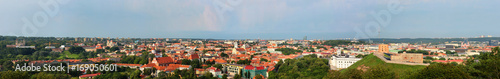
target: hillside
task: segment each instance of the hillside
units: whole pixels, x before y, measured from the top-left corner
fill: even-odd
[[[411,74],[416,72],[418,70],[423,69],[427,66],[416,65],[418,66],[409,65],[395,64],[391,63],[387,63],[375,56],[371,54],[371,55],[366,56],[366,57],[352,65],[347,69],[345,69],[341,71],[342,73],[346,72],[350,69],[357,69],[358,67],[363,68],[367,68],[374,67],[378,65],[383,65],[385,67],[389,68],[397,74],[395,75],[399,75],[399,78],[403,78],[403,79],[407,78]],[[362,66],[364,67],[360,67],[361,66]]]

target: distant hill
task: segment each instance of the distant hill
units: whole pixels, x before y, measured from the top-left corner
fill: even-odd
[[[453,41],[463,41],[466,39],[462,38],[397,38],[399,39],[393,38],[373,38],[371,39],[359,39],[362,41],[366,41],[368,42],[370,40],[374,42],[375,43],[426,43],[424,44],[431,43],[435,44],[437,43],[441,43]],[[481,42],[493,40],[500,40],[500,37],[487,37],[483,38],[467,38],[468,41],[481,41]]]
[[[348,68],[341,71],[342,73],[346,72],[350,69],[358,69],[358,67],[363,70],[364,69],[365,69],[379,65],[382,65],[389,68],[397,74],[395,75],[399,75],[399,78],[403,78],[403,79],[407,78],[412,74],[417,72],[418,70],[423,69],[427,66],[417,65],[416,66],[410,65],[405,65],[399,64],[387,63],[375,56],[371,54],[361,60],[352,65]]]

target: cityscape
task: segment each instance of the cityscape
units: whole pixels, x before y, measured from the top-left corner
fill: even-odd
[[[183,0],[149,1],[123,0],[125,1],[95,0],[78,1],[74,0],[21,0],[17,1],[0,1],[0,23],[0,79],[500,79],[500,33],[496,29],[500,23],[496,22],[500,16],[500,12],[496,9],[498,1],[454,1],[450,0],[432,1],[376,0],[371,1],[325,0],[312,1],[308,0],[287,1],[273,0]],[[20,7],[15,10],[11,7]]]

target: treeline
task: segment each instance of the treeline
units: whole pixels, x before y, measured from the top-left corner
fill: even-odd
[[[146,51],[142,51],[142,56],[123,56],[121,57],[122,61],[121,59],[120,63],[137,64],[148,64],[150,60],[149,59],[153,60],[151,59],[155,58],[155,55],[151,54],[150,54]]]
[[[278,49],[274,49],[277,51],[281,51],[282,53],[282,54],[286,55],[295,54],[297,52],[304,52],[300,50],[297,50],[289,48],[280,48]]]
[[[466,39],[460,38],[443,39],[427,38],[419,38],[415,39],[411,38],[392,39],[393,38],[374,38],[370,39],[360,39],[364,41],[368,41],[370,40],[376,43],[423,43],[427,44],[430,43],[435,44],[447,42],[454,41],[463,41]],[[489,38],[469,38],[466,40],[473,41],[481,41],[481,42],[485,41],[496,40],[500,40],[500,37],[493,37]]]
[[[312,55],[308,55],[298,59],[288,59],[283,62],[284,61],[279,61],[275,66],[275,70],[269,72],[269,79],[320,79],[329,74],[325,73],[329,71],[327,70],[330,70],[328,63],[328,60],[324,59],[316,58],[318,57],[314,54]]]
[[[322,45],[336,46],[340,45],[344,45],[359,44],[364,44],[364,41],[354,42],[349,41],[351,40],[329,40],[325,41]]]

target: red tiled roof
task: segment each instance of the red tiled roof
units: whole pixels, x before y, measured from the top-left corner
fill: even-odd
[[[260,67],[256,67],[257,70],[262,70],[266,68],[262,66]]]
[[[207,68],[207,70],[214,70],[215,72],[220,71],[220,70],[214,67],[209,67],[211,68]]]
[[[191,54],[189,58],[190,59],[199,59],[199,58],[198,54]]]
[[[237,51],[245,51],[245,49],[241,48],[236,48]]]
[[[87,74],[79,76],[80,77],[92,77],[100,75],[102,73],[97,73],[95,74]]]
[[[250,66],[252,65],[248,65],[244,67],[244,69],[248,70],[252,70],[256,67]]]
[[[152,67],[157,66],[155,64],[151,63],[152,64],[147,64],[140,67],[141,68],[148,67]]]
[[[447,60],[450,62],[463,62],[463,60]]]
[[[159,64],[172,63],[175,61],[171,58],[169,57],[158,57],[160,58],[155,58],[158,63]]]
[[[222,59],[216,59],[215,62],[218,63],[227,63],[227,61]]]
[[[445,60],[435,60],[432,62],[436,62],[447,63],[447,61]]]
[[[116,63],[112,63],[115,64],[119,66],[141,66],[141,64],[130,64]]]

